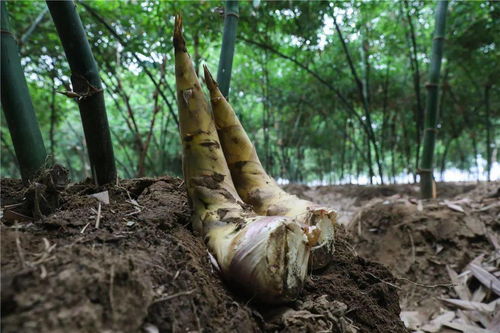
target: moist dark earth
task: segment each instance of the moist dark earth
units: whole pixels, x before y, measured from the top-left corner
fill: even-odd
[[[329,267],[309,275],[302,293],[296,302],[272,308],[256,304],[227,287],[212,265],[203,240],[192,233],[189,221],[190,211],[182,180],[169,177],[124,180],[106,187],[96,187],[89,182],[71,185],[59,193],[50,193],[43,188],[34,195],[32,189],[26,191],[19,180],[1,179],[1,203],[3,210],[1,229],[1,317],[2,332],[274,332],[407,332],[399,316],[400,312],[397,281],[384,266],[356,255],[351,238],[341,225],[337,229],[335,257]],[[108,190],[109,205],[89,195]],[[57,207],[44,207],[45,202],[58,202]]]

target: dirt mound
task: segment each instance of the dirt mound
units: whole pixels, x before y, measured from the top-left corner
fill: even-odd
[[[240,298],[225,286],[210,263],[207,251],[202,241],[191,233],[189,222],[189,210],[182,181],[174,178],[163,177],[121,181],[118,185],[98,188],[90,184],[73,184],[61,194],[59,210],[40,220],[31,219],[23,201],[23,190],[19,181],[1,180],[1,199],[4,210],[1,228],[2,308],[2,332],[92,332],[101,331],[124,332],[184,331],[229,332],[256,332],[260,331],[313,332],[320,330],[335,332],[404,332],[405,328],[399,318],[399,303],[393,277],[383,266],[365,260],[354,255],[344,232],[340,228],[337,236],[335,261],[330,267],[309,277],[303,295],[295,303],[271,309],[251,304],[249,300]],[[104,191],[99,200],[89,195]],[[110,204],[105,204],[107,192]]]
[[[337,195],[341,197],[355,198],[354,204],[359,206],[366,202],[375,198],[380,198],[398,195],[408,197],[420,197],[419,186],[414,184],[409,184],[369,185],[352,185],[330,186],[323,186],[311,187],[301,184],[288,184],[282,187],[290,193],[294,194],[302,198],[319,202],[323,202],[333,195]],[[466,193],[475,189],[477,185],[472,183],[437,183],[437,193],[440,198],[452,198]]]
[[[358,212],[349,227],[354,237],[356,251],[362,256],[386,265],[399,279],[398,284],[402,286],[401,300],[403,309],[420,311],[430,316],[438,312],[442,304],[437,298],[457,296],[451,285],[449,270],[462,272],[469,263],[479,256],[484,258],[495,252],[495,247],[498,243],[500,207],[497,199],[489,197],[496,185],[492,184],[487,189],[483,186],[465,195],[469,190],[457,189],[448,192],[461,194],[453,200],[444,200],[418,201],[406,198],[381,199],[373,201]]]

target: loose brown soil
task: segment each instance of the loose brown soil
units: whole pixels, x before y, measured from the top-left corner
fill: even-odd
[[[201,239],[192,234],[189,223],[190,213],[182,181],[175,178],[163,177],[120,181],[119,185],[98,188],[90,184],[73,184],[58,196],[59,209],[40,219],[31,218],[34,206],[27,203],[25,198],[44,200],[46,196],[29,196],[18,180],[1,180],[1,196],[3,215],[1,228],[2,310],[2,332],[158,332],[201,331],[210,332],[406,332],[399,318],[400,309],[395,279],[385,267],[357,256],[351,245],[352,241],[342,227],[338,227],[335,259],[331,266],[308,277],[302,296],[294,303],[271,308],[253,303],[227,288],[211,265],[207,251]],[[105,204],[88,195],[105,190],[109,191],[110,203]]]
[[[474,259],[476,263],[488,261],[491,272],[500,276],[499,268],[500,260],[500,181],[486,184],[437,184],[439,199],[424,201],[419,200],[418,186],[413,185],[316,187],[312,188],[305,186],[289,186],[288,190],[298,195],[338,209],[344,215],[340,220],[347,228],[353,238],[352,246],[360,256],[379,262],[389,268],[396,278],[399,290],[402,311],[415,311],[419,313],[423,324],[440,314],[445,306],[440,298],[460,298],[452,284],[449,271],[463,272]],[[477,291],[481,284],[473,278],[467,278],[467,288],[473,293]],[[498,296],[489,290],[480,302],[486,304],[498,300]],[[458,313],[459,317],[471,320],[462,314]],[[456,311],[456,307],[446,309]]]
[[[462,272],[471,261],[481,255],[487,257],[494,254],[500,228],[500,206],[497,198],[489,198],[494,191],[495,185],[480,187],[474,191],[456,196],[451,200],[433,200],[419,203],[416,201],[403,198],[373,202],[365,206],[358,214],[349,226],[354,237],[356,250],[360,255],[377,261],[389,267],[396,276],[406,280],[400,280],[402,291],[402,307],[409,310],[417,310],[430,316],[443,306],[438,298],[458,297],[452,288],[447,266],[457,272]],[[484,299],[485,304],[497,298],[493,294],[491,298]]]

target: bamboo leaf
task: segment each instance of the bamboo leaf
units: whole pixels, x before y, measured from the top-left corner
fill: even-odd
[[[485,286],[489,289],[490,289],[496,294],[500,296],[500,280],[490,273],[481,267],[475,264],[470,264],[469,267],[473,275]]]

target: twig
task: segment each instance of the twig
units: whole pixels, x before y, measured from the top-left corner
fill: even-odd
[[[367,272],[367,274],[380,281],[381,282],[391,286],[399,290],[401,290],[401,287],[398,286],[390,282],[384,280],[380,278],[369,272]]]
[[[165,296],[158,299],[151,304],[154,304],[160,302],[166,301],[179,296],[188,295],[192,294],[195,290],[195,289],[192,290],[180,292],[170,295]]]
[[[445,287],[450,288],[456,286],[452,283],[442,284],[437,284],[431,285],[415,282],[403,277],[394,277],[398,280],[404,281],[421,287],[428,288],[432,288]]]
[[[87,223],[82,229],[80,232],[82,235],[84,233],[87,228],[90,224],[91,223]]]
[[[100,225],[101,213],[101,204],[99,201],[98,205],[98,209],[96,218],[95,227],[97,229],[98,229]]]
[[[21,242],[19,237],[19,233],[16,229],[16,245],[18,252],[19,258],[21,262],[21,264],[23,268],[25,267],[25,263],[24,252],[21,246]]]

